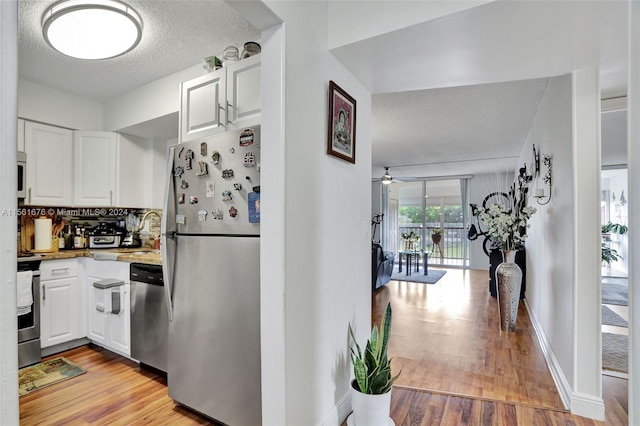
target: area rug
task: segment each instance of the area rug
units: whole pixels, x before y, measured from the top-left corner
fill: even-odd
[[[628,327],[628,322],[623,318],[617,314],[612,310],[606,306],[602,305],[602,324],[607,325],[623,327]]]
[[[84,374],[86,370],[62,357],[58,357],[32,366],[25,367],[19,370],[19,395],[21,396],[62,381]]]
[[[404,272],[400,273],[394,273],[391,278],[393,280],[422,283],[429,284],[435,284],[439,280],[447,273],[445,271],[430,269],[428,271],[428,275],[425,275],[421,272],[415,272],[410,275],[406,275]]]
[[[603,370],[611,370],[626,373],[628,373],[628,337],[624,335],[620,335],[608,333],[602,333],[602,366]]]
[[[628,306],[628,280],[619,278],[602,278],[602,303],[615,305]]]

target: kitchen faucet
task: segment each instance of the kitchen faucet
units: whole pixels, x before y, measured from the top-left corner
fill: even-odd
[[[161,214],[155,211],[151,210],[149,211],[147,211],[142,217],[140,221],[140,225],[138,230],[141,231],[144,227],[145,221],[148,216],[152,214],[155,214],[160,220],[161,218]]]

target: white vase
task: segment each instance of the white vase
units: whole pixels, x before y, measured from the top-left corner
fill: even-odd
[[[353,387],[354,380],[351,387],[352,401],[352,407],[353,413],[348,420],[348,425],[359,426],[388,426],[394,424],[390,417],[391,390],[384,394],[375,395],[362,393]]]
[[[496,268],[496,280],[498,288],[499,308],[501,327],[502,330],[510,332],[515,331],[519,303],[521,290],[522,275],[522,271],[515,261],[516,250],[503,250],[503,262]]]

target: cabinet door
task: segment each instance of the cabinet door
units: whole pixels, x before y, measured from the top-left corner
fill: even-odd
[[[256,55],[232,64],[227,67],[227,123],[229,130],[234,129],[239,129],[245,126],[258,124],[260,122],[261,106],[261,80],[260,55]]]
[[[74,134],[74,166],[75,170],[74,183],[74,199],[73,204],[77,206],[115,206],[116,193],[115,195],[117,166],[116,157],[117,153],[116,134],[111,132],[99,132],[77,131]]]
[[[104,345],[106,342],[106,325],[107,321],[106,316],[103,312],[97,310],[96,295],[93,283],[102,279],[97,277],[87,276],[85,287],[87,294],[86,301],[87,299],[87,323],[88,327],[87,332],[87,337],[91,340],[99,344]]]
[[[72,187],[73,166],[72,155],[73,134],[71,130],[56,127],[37,123],[25,122],[25,151],[27,155],[27,192],[24,204],[44,206],[67,206],[72,205],[73,192]]]
[[[185,142],[219,133],[225,131],[223,124],[226,120],[224,112],[225,105],[226,87],[225,69],[221,68],[204,76],[182,83],[181,88],[180,133],[180,142]]]
[[[25,151],[24,131],[25,127],[25,121],[22,119],[18,119],[17,136],[17,150],[20,151]]]
[[[46,347],[70,341],[79,337],[78,294],[78,277],[46,281],[41,282],[41,347]]]
[[[126,356],[130,356],[130,288],[129,284],[125,284],[121,289],[121,306],[122,308],[119,314],[111,314],[107,315],[107,341],[106,346]]]

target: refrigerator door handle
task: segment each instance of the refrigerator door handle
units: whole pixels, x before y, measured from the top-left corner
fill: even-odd
[[[174,172],[175,147],[170,147],[168,155],[167,172],[167,185],[164,195],[164,213],[161,218],[161,244],[160,244],[162,263],[165,297],[170,322],[173,322],[173,303],[172,299],[173,291],[173,273],[175,265],[175,257],[176,253],[175,246],[177,242],[175,238],[175,205],[170,205],[170,203],[175,203]],[[169,244],[171,244],[171,250],[169,250]],[[169,226],[174,229],[168,229]]]

